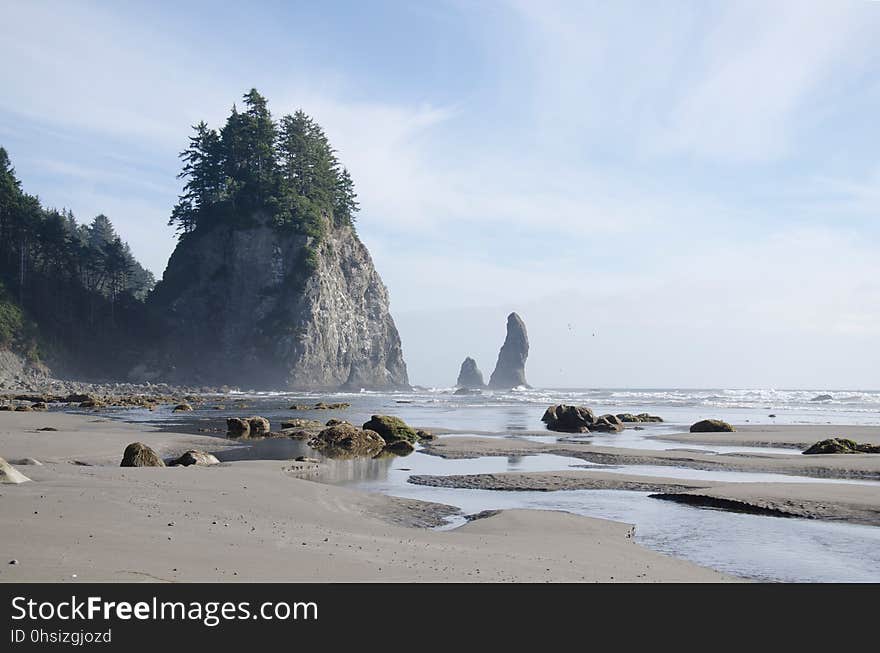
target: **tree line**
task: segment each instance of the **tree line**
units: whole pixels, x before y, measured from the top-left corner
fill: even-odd
[[[4,329],[0,329],[0,346],[12,346],[17,338],[29,340],[18,344],[35,356],[36,344],[21,325],[28,323],[28,316],[40,325],[41,345],[51,351],[79,347],[86,353],[101,339],[118,336],[131,322],[155,284],[152,273],[141,266],[133,255],[129,245],[120,238],[107,215],[98,215],[89,223],[80,225],[70,210],[44,208],[38,197],[24,192],[6,150],[0,146],[0,305],[0,312],[7,317]]]
[[[178,177],[186,182],[169,221],[183,235],[259,211],[269,214],[277,226],[286,226],[320,239],[329,228],[353,224],[358,207],[354,186],[348,171],[341,165],[322,128],[301,110],[275,121],[268,108],[266,99],[254,88],[243,96],[243,111],[234,106],[225,124],[219,131],[211,128],[203,121],[194,126],[188,147],[179,155],[184,165]]]

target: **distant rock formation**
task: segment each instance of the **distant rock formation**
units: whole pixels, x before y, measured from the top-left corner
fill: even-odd
[[[520,386],[529,387],[526,381],[524,368],[529,350],[529,345],[526,328],[522,319],[514,312],[509,315],[507,321],[507,332],[505,341],[499,353],[495,369],[490,378],[489,388],[496,389],[509,389]]]
[[[482,373],[479,369],[475,360],[470,357],[466,357],[462,363],[456,385],[460,388],[472,389],[485,388],[485,383]]]

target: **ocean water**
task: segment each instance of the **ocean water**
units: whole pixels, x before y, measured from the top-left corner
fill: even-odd
[[[447,529],[462,524],[465,515],[491,509],[522,508],[562,510],[635,524],[637,541],[647,547],[736,575],[759,580],[818,582],[880,582],[880,528],[818,521],[730,513],[651,499],[643,492],[585,490],[545,492],[497,491],[441,488],[414,485],[407,481],[412,474],[471,474],[510,471],[553,471],[587,466],[601,471],[732,482],[829,482],[821,479],[785,475],[696,470],[663,466],[600,466],[578,459],[552,455],[483,457],[469,460],[447,460],[419,452],[403,458],[330,460],[327,481],[369,491],[450,504],[460,508],[463,515],[450,520]],[[697,419],[720,418],[734,423],[880,425],[880,391],[795,390],[569,389],[529,389],[461,396],[447,388],[388,393],[233,393],[215,398],[223,410],[200,409],[190,413],[171,413],[169,408],[117,411],[115,416],[132,421],[151,422],[165,428],[223,436],[227,416],[264,415],[274,423],[295,416],[325,421],[335,416],[359,425],[375,413],[396,415],[416,426],[501,438],[524,438],[550,442],[569,435],[548,433],[539,419],[548,405],[558,403],[586,405],[598,413],[647,412],[664,417],[664,424],[643,424],[644,430],[627,429],[623,434],[594,434],[584,439],[596,445],[659,449],[696,448],[715,453],[750,452],[798,454],[798,449],[680,444],[663,440],[663,435],[683,431]],[[287,459],[300,455],[320,456],[300,440],[269,440],[216,452],[224,460],[252,458]],[[309,404],[319,401],[352,403],[348,410],[291,412],[290,404]],[[879,487],[878,481],[853,481]]]

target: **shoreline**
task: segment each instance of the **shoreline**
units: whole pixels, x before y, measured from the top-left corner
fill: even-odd
[[[0,413],[0,454],[9,461],[31,456],[44,464],[19,467],[33,482],[0,486],[0,526],[4,534],[4,551],[19,564],[0,563],[0,582],[98,581],[190,582],[194,581],[477,582],[718,582],[741,580],[643,547],[632,541],[632,525],[552,511],[506,510],[451,530],[427,530],[456,508],[319,483],[302,477],[311,471],[288,461],[243,461],[202,467],[118,468],[124,446],[139,439],[166,457],[193,447],[217,449],[223,443],[219,437],[178,434],[112,419],[55,411],[48,413]],[[58,431],[37,431],[46,426]],[[552,543],[544,535],[554,532]]]

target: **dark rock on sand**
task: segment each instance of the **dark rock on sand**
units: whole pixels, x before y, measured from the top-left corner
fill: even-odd
[[[506,338],[499,354],[495,369],[490,378],[489,387],[495,389],[509,389],[521,386],[529,387],[526,381],[524,368],[529,350],[529,345],[526,328],[522,319],[514,312],[508,316]]]
[[[812,398],[810,401],[816,402],[820,402],[833,400],[833,396],[829,394],[821,394]]]
[[[831,438],[816,443],[803,452],[805,454],[835,454],[880,453],[880,445],[860,444],[850,439],[840,438]]]
[[[373,415],[369,421],[363,424],[363,429],[375,431],[388,443],[403,440],[411,443],[419,441],[416,431],[399,418],[391,416],[379,415]]]
[[[250,425],[248,421],[240,418],[227,418],[227,437],[236,438],[247,438],[250,434]]]
[[[478,369],[475,359],[468,357],[462,362],[456,385],[460,388],[471,389],[484,388],[485,384],[482,372]]]
[[[736,431],[735,427],[724,421],[716,419],[706,419],[693,424],[690,428],[690,432],[694,433],[715,432],[734,432]]]
[[[183,454],[172,463],[172,465],[190,466],[193,465],[212,465],[219,464],[219,460],[212,454],[199,450],[189,450]]]
[[[125,450],[120,466],[123,467],[164,467],[165,463],[151,448],[144,444],[139,442],[135,442],[128,445]]]
[[[429,441],[436,440],[437,436],[429,431],[423,430],[419,430],[415,433],[420,441]]]
[[[193,411],[193,407],[187,403],[177,404],[173,409],[173,412],[189,412]]]
[[[543,415],[542,420],[546,425],[549,430],[572,433],[588,433],[596,420],[591,409],[584,407],[564,404],[549,407]]]

